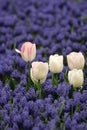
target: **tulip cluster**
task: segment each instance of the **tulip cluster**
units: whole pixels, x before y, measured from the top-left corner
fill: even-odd
[[[81,52],[77,53],[78,52],[74,52],[70,53],[67,57],[67,60],[70,71],[68,73],[68,79],[70,84],[72,85],[76,88],[78,88],[82,87],[84,81],[84,77],[83,70],[85,63],[85,59],[82,53]]]
[[[87,130],[87,0],[26,0],[0,0],[0,130]],[[47,78],[42,76],[43,70],[41,73],[41,69],[46,67],[41,66],[39,74],[38,70],[38,77],[36,71],[39,65],[35,66],[36,65],[32,66],[35,61],[41,63],[48,62],[48,71]],[[54,56],[55,54],[59,56],[59,58],[61,54],[63,58],[63,64],[61,63],[61,73],[58,67],[56,68],[56,63],[52,61],[52,67],[50,64],[50,56]],[[35,46],[38,48],[35,54],[36,58],[34,56],[34,46],[28,44],[29,48],[25,53],[25,45],[21,49],[22,43],[29,41],[36,44]],[[81,62],[78,55],[81,51],[85,58],[85,66],[77,68],[78,65],[76,61],[80,61],[80,66],[82,66],[82,59]],[[78,52],[72,59],[71,64],[75,66],[72,68],[69,67],[67,58],[72,52]],[[84,72],[84,82],[82,85],[82,74],[77,74],[82,72],[80,71]],[[32,73],[32,67],[36,67],[35,68],[34,73]],[[72,70],[73,72],[72,76],[68,76],[69,74]],[[17,50],[18,54],[13,50],[16,48],[20,50]],[[57,69],[57,71],[53,71],[53,69]],[[77,60],[74,58],[77,56]],[[62,70],[62,65],[64,66]],[[33,75],[31,78],[31,74]],[[46,74],[43,75],[46,76]]]
[[[29,67],[30,71],[30,74],[31,78],[34,83],[40,81],[41,84],[45,81],[48,73],[48,63],[46,63],[35,61],[37,62],[33,62],[32,65],[31,70]],[[20,52],[18,49],[15,49],[16,52],[20,53],[24,61],[29,62],[33,61],[35,59],[36,55],[36,45],[31,43],[32,42],[26,42],[22,45],[21,50]]]
[[[50,55],[49,60],[49,65],[47,62],[43,63],[45,62],[36,61],[32,63],[31,68],[29,68],[29,74],[30,78],[34,84],[37,84],[38,82],[38,85],[44,83],[47,77],[48,71],[52,72],[52,85],[55,86],[53,85],[58,85],[58,76],[57,74],[61,73],[63,70],[64,66],[63,61],[64,57],[62,55],[54,54],[55,55]],[[85,59],[82,53],[80,52],[76,53],[78,52],[73,52],[68,55],[67,56],[67,60],[68,66],[70,70],[68,73],[68,79],[71,86],[72,84],[74,88],[77,88],[82,87],[84,80],[84,75],[82,70],[84,67],[85,63]],[[20,53],[24,61],[29,62],[29,63],[35,59],[36,55],[36,45],[31,43],[32,42],[25,42],[22,46],[20,52],[17,48],[16,50],[15,48],[16,52]]]

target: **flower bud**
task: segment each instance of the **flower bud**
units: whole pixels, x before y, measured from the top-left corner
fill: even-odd
[[[16,50],[15,48],[16,52],[20,53],[24,61],[28,62],[29,60],[29,62],[35,59],[36,55],[36,45],[31,43],[32,42],[26,42],[22,45],[21,50],[20,52],[17,48]]]
[[[32,67],[30,71],[30,75],[33,82],[37,82],[40,81],[40,83],[44,83],[46,79],[48,72],[48,63],[44,62],[46,63],[40,62],[33,62],[32,65]]]
[[[83,82],[84,82],[84,78],[83,71],[81,69],[77,70],[78,69],[74,69],[68,72],[68,79],[70,84],[74,86],[73,87],[77,88],[82,86]]]
[[[70,70],[75,69],[83,69],[84,68],[85,60],[83,54],[81,52],[77,53],[78,52],[74,52],[70,53],[68,56],[67,54],[67,59],[68,65],[70,69]]]
[[[51,55],[49,59],[49,68],[52,73],[58,73],[62,72],[63,68],[63,56],[61,54],[60,56],[57,54],[53,55]]]

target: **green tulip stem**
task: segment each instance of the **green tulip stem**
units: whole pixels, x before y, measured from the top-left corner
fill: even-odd
[[[68,82],[68,75],[67,77],[68,73],[67,70],[64,75],[64,80],[67,84]]]
[[[53,73],[52,74],[52,85],[55,86],[56,85],[57,87],[58,83],[58,75]]]
[[[30,65],[31,67],[30,62],[28,62],[28,77],[27,81],[28,83],[26,89],[27,92],[31,86],[31,81],[32,83],[30,76]]]
[[[42,86],[40,82],[40,81],[39,79],[37,84],[35,84],[35,85],[37,89],[36,88],[36,92],[37,96],[43,99],[44,97],[44,92]]]

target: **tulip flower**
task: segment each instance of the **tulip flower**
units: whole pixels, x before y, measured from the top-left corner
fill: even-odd
[[[77,53],[78,52],[74,52],[70,53],[68,56],[67,54],[67,59],[68,65],[70,70],[75,69],[83,69],[84,68],[85,60],[85,59],[82,53],[81,52]]]
[[[45,82],[48,72],[48,63],[38,62],[33,62],[32,65],[32,69],[31,67],[30,74],[31,78],[34,83],[40,81],[41,84]]]
[[[36,92],[36,95],[42,98],[44,98],[44,92],[42,87],[41,84],[44,83],[47,77],[48,71],[48,63],[44,62],[46,63],[40,62],[33,62],[32,65],[32,67],[30,71],[31,80],[33,81]]]
[[[20,53],[24,61],[29,62],[33,61],[35,59],[36,55],[36,45],[31,43],[32,42],[26,42],[22,45],[21,50],[21,51],[17,49],[14,50],[19,53],[19,55]]]
[[[61,72],[62,72],[63,68],[63,57],[61,54],[60,56],[57,54],[53,55],[52,54],[49,58],[49,68],[52,73],[52,85],[55,86],[53,85],[58,85],[58,75],[57,74]]]
[[[68,72],[68,79],[71,86],[72,84],[74,88],[81,88],[83,84],[84,80],[84,75],[82,70],[81,69],[77,70],[78,69],[74,69]]]
[[[36,45],[31,43],[32,42],[26,42],[22,45],[21,50],[21,51],[17,49],[15,49],[16,52],[20,54],[21,54],[22,57],[24,61],[28,62],[28,66],[29,72],[28,77],[27,81],[28,79],[28,86],[26,87],[26,91],[28,91],[32,83],[30,76],[30,62],[34,60],[36,56]]]
[[[56,55],[51,55],[49,59],[49,68],[52,73],[58,73],[62,72],[63,68],[63,56],[62,55],[54,54]]]

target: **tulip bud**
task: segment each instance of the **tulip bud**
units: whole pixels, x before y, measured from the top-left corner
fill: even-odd
[[[20,52],[17,48],[16,50],[15,48],[16,52],[20,53],[24,61],[28,62],[29,60],[29,62],[35,59],[36,53],[36,45],[31,43],[32,42],[26,42],[22,45],[21,50]]]
[[[77,88],[81,87],[84,81],[84,77],[83,72],[81,69],[77,70],[78,69],[74,69],[68,72],[68,79],[70,84],[74,86],[73,87]]]
[[[63,68],[63,56],[62,55],[60,56],[57,54],[53,55],[51,55],[49,59],[49,68],[52,73],[58,73],[62,72]]]
[[[48,63],[38,62],[33,62],[32,65],[32,67],[30,71],[30,75],[33,82],[38,82],[39,80],[41,84],[45,82],[48,72]]]
[[[67,54],[67,59],[68,65],[71,70],[74,69],[83,69],[84,68],[85,60],[83,54],[81,52],[77,53],[78,52],[74,52],[70,53],[68,56]]]

